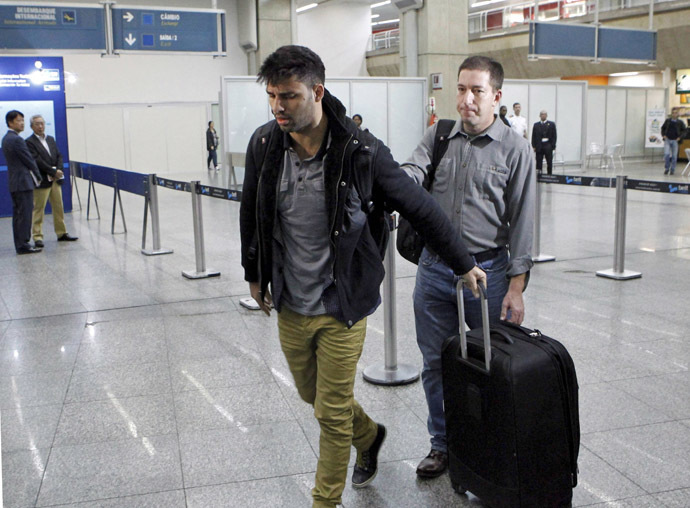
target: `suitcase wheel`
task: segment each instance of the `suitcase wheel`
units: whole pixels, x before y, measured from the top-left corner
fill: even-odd
[[[465,489],[460,485],[456,483],[452,483],[452,487],[455,491],[457,493],[461,495],[463,495],[467,493],[467,490]]]

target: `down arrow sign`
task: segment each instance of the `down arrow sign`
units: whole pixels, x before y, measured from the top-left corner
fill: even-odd
[[[132,37],[132,35],[133,34],[129,33],[127,38],[125,38],[125,42],[126,42],[130,45],[128,46],[132,46],[136,40],[136,38]]]

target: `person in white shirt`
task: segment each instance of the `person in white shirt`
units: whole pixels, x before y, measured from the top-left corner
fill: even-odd
[[[527,139],[527,119],[520,116],[521,108],[521,104],[516,102],[513,105],[514,116],[513,114],[509,119],[511,128],[515,131],[521,136]]]

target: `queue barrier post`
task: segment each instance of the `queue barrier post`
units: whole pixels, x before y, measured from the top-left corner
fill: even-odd
[[[158,204],[157,187],[155,179],[156,174],[148,174],[148,180],[147,191],[145,199],[144,221],[142,239],[142,254],[149,256],[156,255],[160,255],[173,253],[173,249],[161,249],[160,244],[159,209]],[[150,210],[151,216],[151,221],[153,249],[145,249],[147,224],[147,210]]]
[[[395,259],[396,255],[395,238],[397,224],[394,216],[390,216],[389,223],[391,230],[390,237],[384,262],[385,274],[383,283],[384,331],[385,365],[371,365],[365,368],[363,372],[364,379],[372,384],[385,385],[400,385],[412,383],[418,379],[420,375],[419,369],[413,365],[397,363],[396,303],[395,294]]]
[[[627,203],[626,184],[627,176],[616,176],[616,200],[614,254],[614,265],[612,269],[596,271],[596,275],[602,277],[617,280],[627,280],[641,277],[642,273],[625,269],[625,243],[626,223]]]
[[[534,232],[533,251],[538,254],[532,258],[533,262],[537,263],[555,261],[555,256],[541,253],[540,239],[541,237],[541,198],[543,185],[537,179],[536,188],[535,218],[534,227]]]
[[[200,181],[191,181],[191,187],[193,218],[196,270],[188,270],[182,271],[182,275],[186,278],[191,279],[197,279],[211,277],[220,276],[220,272],[212,269],[207,269],[205,263],[205,252],[203,226],[202,206],[200,192]]]

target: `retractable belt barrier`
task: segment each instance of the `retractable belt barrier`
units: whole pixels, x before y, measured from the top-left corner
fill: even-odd
[[[239,202],[241,199],[241,191],[222,188],[213,186],[203,185],[198,181],[187,182],[168,179],[156,176],[153,180],[156,186],[162,187],[173,190],[185,192],[190,192],[192,196],[192,203],[194,234],[196,270],[182,270],[182,275],[189,279],[197,279],[211,277],[220,276],[220,272],[216,270],[208,269],[205,262],[205,251],[203,225],[203,217],[202,206],[200,196],[205,196]]]
[[[620,175],[614,178],[540,174],[536,177],[539,183],[554,184],[561,184],[573,186],[582,186],[616,188],[616,199],[614,253],[614,265],[612,269],[596,271],[597,276],[619,280],[627,280],[641,277],[642,273],[625,269],[625,241],[627,202],[627,190],[647,191],[676,194],[690,194],[690,184],[673,182],[665,182],[630,179],[626,176]],[[540,254],[532,260],[536,262],[553,259],[541,259],[540,246],[540,217],[541,213],[540,200],[541,192],[538,188],[535,227],[535,238],[534,251]]]

